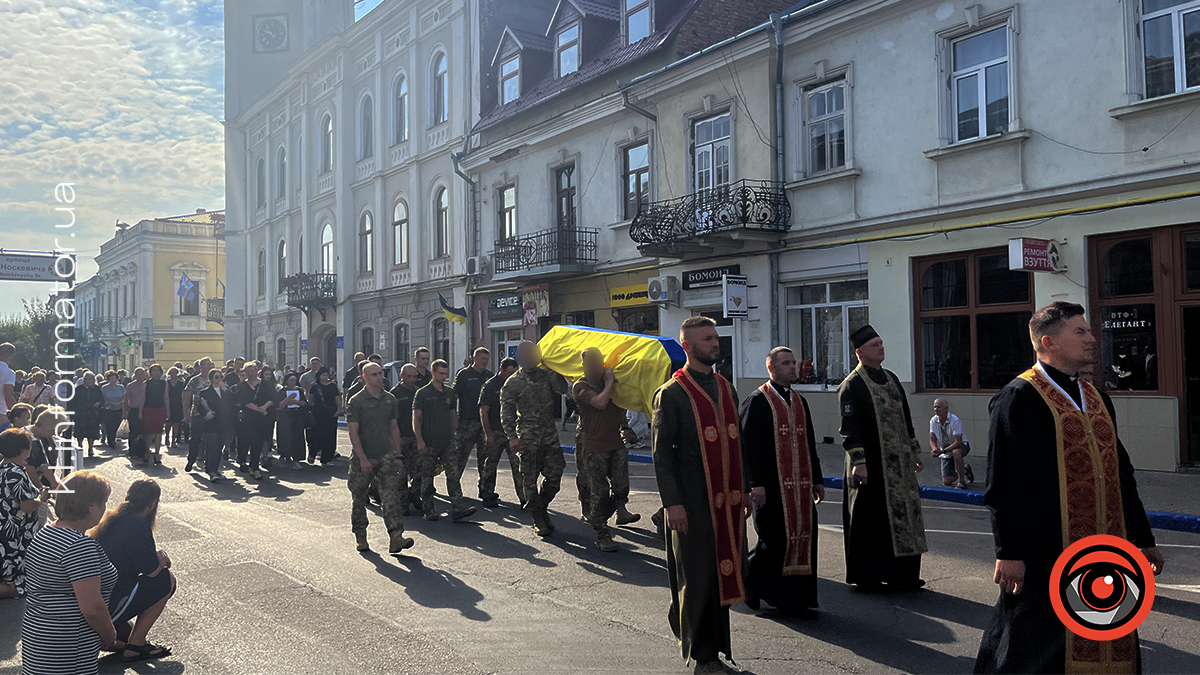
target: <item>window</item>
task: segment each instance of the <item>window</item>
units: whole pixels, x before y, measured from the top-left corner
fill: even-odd
[[[129,312],[128,311],[128,285],[122,287],[122,308],[121,312],[122,316],[127,316]]]
[[[258,297],[265,297],[267,284],[267,262],[265,250],[259,250],[258,259],[257,292]]]
[[[130,305],[129,312],[133,315],[137,316],[137,305],[136,282],[130,282],[129,286],[130,300]]]
[[[837,384],[857,366],[857,360],[849,340],[849,335],[862,326],[869,323],[867,280],[835,281],[788,287],[786,291],[787,335],[789,345],[796,351],[798,366],[798,384]]]
[[[326,114],[322,119],[321,124],[320,170],[321,175],[327,173],[333,170],[334,146],[334,133],[331,115]]]
[[[694,139],[694,181],[696,193],[702,195],[711,191],[724,192],[719,189],[730,183],[731,117],[729,112],[715,117],[696,122],[693,127]]]
[[[649,145],[646,141],[637,145],[629,147],[624,150],[623,182],[624,198],[624,219],[629,220],[635,217],[644,203],[650,202],[649,169]]]
[[[619,309],[617,319],[618,330],[624,332],[647,335],[659,335],[659,312],[657,307],[642,308],[633,308]]]
[[[276,365],[281,368],[289,364],[286,363],[286,339],[281,337],[277,340],[276,351]]]
[[[333,231],[331,225],[327,223],[323,226],[321,237],[321,273],[328,274],[335,274],[336,260],[334,252],[334,246]]]
[[[392,114],[392,144],[398,143],[408,139],[408,86],[406,77],[402,74],[397,80],[394,87]]]
[[[579,65],[580,56],[579,25],[574,25],[558,33],[556,54],[557,72],[558,77],[562,77],[577,70]]]
[[[498,239],[507,240],[515,238],[517,234],[516,205],[516,185],[510,185],[499,189],[497,194],[498,214]]]
[[[408,231],[409,223],[408,208],[406,202],[402,199],[396,201],[393,211],[393,264],[397,266],[408,264]]]
[[[369,211],[365,211],[360,218],[359,231],[359,270],[360,274],[368,274],[372,272],[373,266],[372,262],[373,256],[373,220]]]
[[[286,152],[284,148],[280,147],[277,152],[275,198],[282,199],[286,196],[287,182],[287,173]]]
[[[555,173],[556,181],[557,208],[556,212],[557,226],[560,231],[574,229],[576,225],[576,188],[575,165],[573,164],[557,169]]]
[[[1008,27],[1000,27],[954,41],[952,45],[952,69],[951,82],[956,142],[1008,131],[1009,116]]]
[[[564,321],[564,325],[595,327],[595,310],[587,310],[579,312],[565,314]]]
[[[362,100],[359,118],[359,159],[365,159],[373,156],[373,101],[371,97],[367,96]]]
[[[446,188],[441,187],[436,190],[434,202],[435,232],[435,245],[434,258],[441,258],[449,255],[449,227],[448,196]]]
[[[1157,362],[1158,350],[1157,337],[1156,286],[1153,272],[1156,253],[1153,234],[1148,233],[1137,236],[1098,242],[1101,282],[1099,286],[1099,334],[1101,371],[1098,384],[1105,390],[1130,391],[1156,391],[1159,387]],[[1192,234],[1184,237],[1185,283],[1190,288],[1194,270],[1192,249],[1197,235]]]
[[[278,245],[277,250],[277,268],[278,288],[277,292],[282,293],[284,290],[284,281],[286,277],[286,242],[281,240]]]
[[[265,160],[259,159],[257,163],[256,178],[256,208],[261,210],[265,208],[267,199]]]
[[[256,354],[256,360],[261,364],[266,364],[266,347],[264,341],[260,341],[257,343]]]
[[[813,174],[825,171],[840,169],[846,167],[845,79],[811,89],[805,93],[807,103],[809,159],[808,173]]]
[[[1195,0],[1142,0],[1142,26],[1145,90],[1146,98],[1152,98],[1182,91],[1200,86],[1200,3]]]
[[[395,360],[405,363],[409,360],[410,343],[409,340],[409,326],[406,324],[399,324],[394,327],[395,339],[395,352],[394,356]]]
[[[501,106],[519,98],[520,93],[520,61],[519,56],[515,56],[501,63],[499,74],[500,84]]]
[[[624,0],[625,14],[625,26],[626,44],[631,44],[649,36],[651,31],[651,0]]]
[[[179,315],[183,316],[199,316],[199,292],[197,288],[187,295],[180,297]]]
[[[374,352],[374,330],[370,327],[362,329],[359,350],[367,354],[370,354]]]
[[[1009,270],[1007,251],[1000,249],[914,260],[915,274],[920,281],[916,289],[917,356],[922,389],[996,390],[1004,386],[1033,363],[1034,355],[1029,338],[1028,323],[1033,311],[1032,274]]]
[[[434,59],[432,69],[432,88],[431,92],[432,114],[432,126],[446,122],[448,118],[449,100],[447,73],[447,59],[444,53],[438,53]]]
[[[451,362],[450,355],[450,337],[449,322],[444,318],[438,318],[433,321],[432,328],[433,336],[432,357],[434,360],[441,359]]]

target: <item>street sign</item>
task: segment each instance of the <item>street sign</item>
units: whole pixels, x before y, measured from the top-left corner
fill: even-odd
[[[0,253],[0,280],[55,282],[65,281],[69,274],[59,276],[55,271],[57,256],[53,255]],[[67,272],[68,265],[64,263],[62,271]]]
[[[749,306],[748,301],[748,277],[744,275],[727,275],[722,275],[723,314],[724,318],[743,318],[748,317]]]
[[[344,349],[344,336],[336,336],[336,349]]]
[[[306,339],[301,339],[301,345],[300,347],[301,351],[307,351],[308,347],[308,340]]]
[[[1067,268],[1061,261],[1061,244],[1054,240],[1031,238],[1015,238],[1009,240],[1009,269],[1015,271],[1052,272],[1065,272]]]

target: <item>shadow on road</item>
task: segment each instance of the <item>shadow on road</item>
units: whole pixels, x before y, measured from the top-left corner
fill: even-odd
[[[483,598],[483,594],[445,570],[428,568],[420,559],[405,556],[387,559],[374,551],[362,552],[363,558],[372,562],[380,575],[404,587],[405,591],[414,602],[428,608],[444,608],[458,610],[464,618],[475,621],[490,621],[492,616],[476,606]]]

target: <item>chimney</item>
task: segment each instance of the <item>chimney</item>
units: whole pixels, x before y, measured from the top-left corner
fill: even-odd
[[[203,214],[206,213],[206,209],[202,208],[197,208],[195,212],[199,215],[199,214]]]

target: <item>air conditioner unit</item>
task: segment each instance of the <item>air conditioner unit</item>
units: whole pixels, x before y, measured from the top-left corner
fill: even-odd
[[[466,264],[466,272],[468,276],[482,276],[487,273],[488,261],[486,256],[468,257]]]
[[[666,303],[678,301],[679,292],[678,279],[672,276],[662,276],[648,279],[648,299],[654,303]]]

